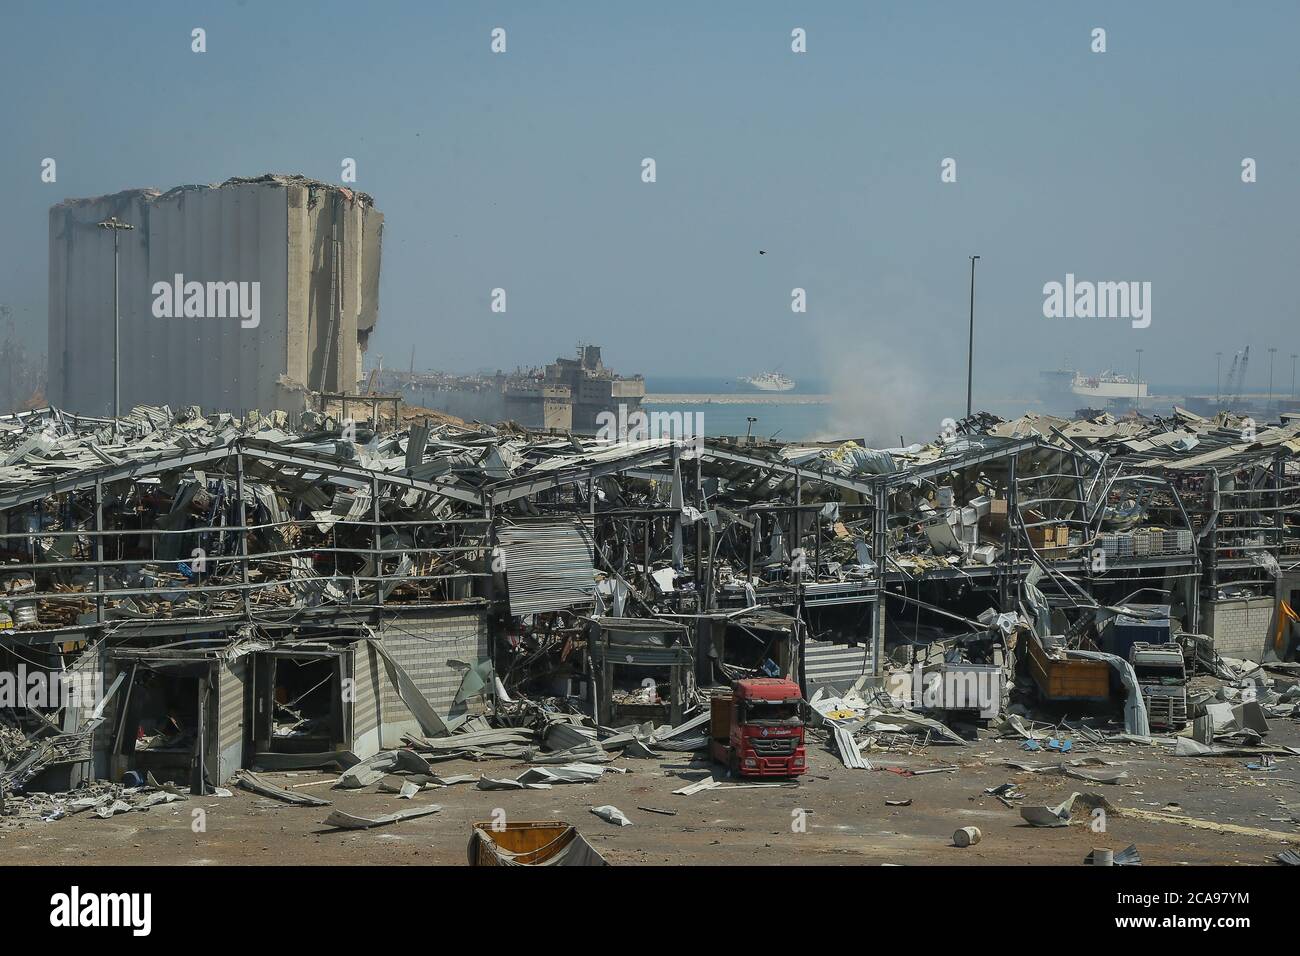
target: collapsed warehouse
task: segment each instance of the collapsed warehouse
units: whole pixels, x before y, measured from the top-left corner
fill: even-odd
[[[846,764],[854,766],[874,727],[961,739],[971,725],[1008,726],[1035,738],[1025,706],[1094,706],[1108,730],[1143,737],[1198,722],[1194,740],[1208,749],[1236,724],[1186,694],[1186,672],[1199,668],[1252,688],[1269,717],[1296,714],[1296,694],[1270,692],[1257,663],[1295,661],[1300,580],[1300,421],[1259,428],[1228,415],[1116,421],[972,416],[930,444],[875,450],[851,442],[783,444],[752,439],[610,443],[498,425],[356,423],[320,413],[227,415],[140,405],[120,422],[45,409],[0,418],[0,669],[94,692],[65,700],[0,701],[0,793],[75,791],[97,781],[175,781],[200,794],[253,771],[355,766],[393,751],[561,763],[618,748],[688,750],[705,745],[710,700],[746,678],[793,679]],[[942,675],[935,693],[914,693],[923,671]]]

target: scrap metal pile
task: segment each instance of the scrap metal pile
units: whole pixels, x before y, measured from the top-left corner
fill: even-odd
[[[447,425],[386,436],[310,412],[301,414],[296,432],[287,431],[286,413],[205,416],[195,407],[174,415],[166,408],[138,407],[119,424],[46,410],[0,421],[0,585],[7,625],[19,630],[64,628],[130,618],[216,617],[322,606],[446,598],[456,593],[455,581],[480,571],[483,526],[459,521],[479,516],[477,486],[500,468],[500,450],[493,435]]]
[[[374,613],[480,597],[489,605],[490,660],[465,662],[463,693],[482,693],[489,721],[462,725],[441,713],[406,743],[425,758],[509,755],[556,766],[601,763],[612,739],[634,751],[682,748],[684,739],[661,728],[697,727],[712,691],[744,678],[796,678],[847,763],[864,747],[964,738],[952,728],[1026,716],[1025,693],[1034,685],[1047,700],[1076,678],[1092,682],[1082,696],[1109,702],[1114,671],[1127,733],[1146,735],[1146,712],[1192,721],[1208,702],[1184,692],[1188,675],[1161,647],[1174,643],[1191,671],[1227,667],[1196,627],[1202,591],[1264,590],[1300,556],[1297,486],[1300,422],[1264,428],[1234,417],[1072,421],[1032,415],[1008,422],[983,413],[949,427],[932,443],[873,450],[854,442],[785,444],[742,439],[603,441],[500,427],[411,422],[395,432],[318,413],[232,416],[140,406],[118,423],[48,409],[0,419],[0,634],[45,638],[58,669],[126,623],[202,621],[228,640],[283,640],[296,627],[338,625],[341,613]],[[311,721],[286,701],[276,701],[277,734],[286,738]],[[1264,691],[1269,716],[1294,714],[1294,694]],[[944,691],[950,677],[986,682],[978,700]],[[1294,656],[1294,631],[1279,635],[1277,658]],[[940,692],[927,699],[921,674],[938,674]],[[8,733],[31,738],[33,723],[10,720]],[[4,737],[7,763],[26,746]],[[1209,747],[1227,720],[1198,735]]]

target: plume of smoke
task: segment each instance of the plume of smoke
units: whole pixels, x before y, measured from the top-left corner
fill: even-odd
[[[916,359],[934,358],[923,349],[905,354],[878,340],[868,341],[859,338],[852,342],[824,343],[822,360],[832,401],[826,438],[857,436],[864,438],[870,447],[894,447],[902,435],[907,444],[932,441],[939,435],[944,417],[960,418],[964,413],[964,381],[957,383],[936,373],[936,362],[924,368]]]

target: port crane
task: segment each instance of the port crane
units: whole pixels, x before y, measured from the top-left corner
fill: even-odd
[[[1230,407],[1237,403],[1243,391],[1245,378],[1249,361],[1249,353],[1250,347],[1246,346],[1244,350],[1235,353],[1224,385],[1224,389],[1220,401],[1221,406]]]

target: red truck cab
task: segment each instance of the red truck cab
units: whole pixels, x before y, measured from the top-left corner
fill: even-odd
[[[801,716],[802,694],[797,684],[791,680],[762,678],[736,681],[730,696],[722,695],[713,698],[711,751],[715,759],[727,765],[742,777],[794,777],[807,772],[804,723]]]

